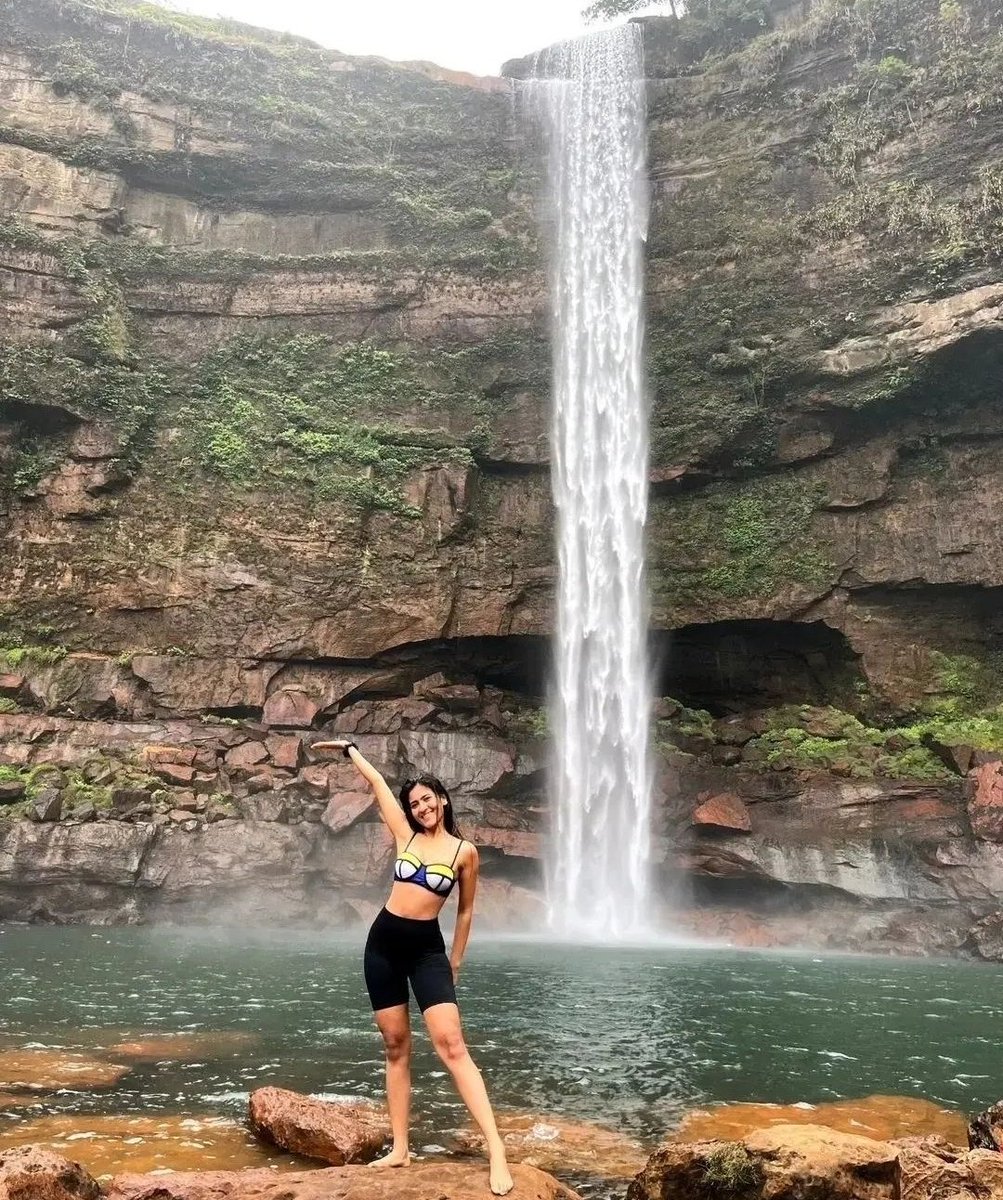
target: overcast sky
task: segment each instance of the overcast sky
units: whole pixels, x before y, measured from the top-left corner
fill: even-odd
[[[345,53],[377,55],[395,60],[428,60],[449,68],[481,74],[497,74],[502,63],[583,31],[580,13],[589,0],[173,0],[170,6],[209,16],[227,16],[269,28],[297,33]]]

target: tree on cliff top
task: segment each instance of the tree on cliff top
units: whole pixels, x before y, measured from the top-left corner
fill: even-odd
[[[667,0],[663,3],[652,5],[651,0],[594,0],[581,15],[588,22],[612,19],[645,11],[670,12],[678,21],[676,36],[681,44],[688,47],[692,62],[711,50],[728,51],[738,48],[771,26],[768,0]]]
[[[652,0],[595,0],[582,13],[583,18],[588,22],[610,19],[631,14],[652,6]],[[685,8],[684,0],[668,0],[667,4],[660,6],[671,11],[672,15],[678,17]]]

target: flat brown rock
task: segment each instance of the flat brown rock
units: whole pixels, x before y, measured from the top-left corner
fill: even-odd
[[[222,1031],[170,1034],[140,1035],[132,1039],[119,1041],[104,1048],[104,1052],[120,1058],[125,1058],[137,1061],[194,1061],[207,1057],[216,1057],[237,1052],[255,1044],[259,1039],[258,1035],[249,1031],[232,1031]]]
[[[97,1200],[100,1194],[97,1182],[77,1164],[41,1148],[30,1146],[0,1151],[0,1200]]]
[[[497,1124],[505,1145],[509,1161],[525,1163],[545,1171],[595,1176],[606,1179],[632,1179],[644,1166],[649,1154],[640,1143],[614,1130],[587,1121],[573,1121],[562,1117],[525,1112],[500,1112],[496,1113]],[[454,1139],[463,1152],[485,1154],[485,1148],[482,1136],[471,1129],[462,1129]]]
[[[112,1086],[130,1071],[127,1065],[96,1060],[85,1055],[56,1050],[24,1049],[0,1050],[0,1088],[25,1088],[51,1090],[66,1088],[88,1089]]]
[[[755,1130],[783,1124],[799,1124],[821,1126],[838,1131],[883,1140],[911,1136],[937,1135],[957,1144],[965,1143],[965,1118],[928,1100],[914,1097],[875,1095],[869,1097],[818,1104],[779,1105],[760,1103],[722,1104],[687,1114],[678,1129],[669,1135],[670,1141],[739,1140]]]
[[[303,1169],[310,1164],[261,1143],[245,1125],[223,1117],[203,1116],[117,1114],[113,1115],[55,1113],[0,1127],[0,1151],[30,1145],[78,1160],[94,1177],[105,1178],[125,1172],[235,1170],[254,1168]]]
[[[762,1196],[777,1200],[898,1200],[897,1185],[898,1148],[892,1144],[816,1126],[788,1124],[757,1130],[740,1141],[706,1141],[663,1144],[628,1188],[627,1200],[704,1200],[712,1194]]]
[[[106,1200],[490,1200],[486,1165],[438,1162],[414,1163],[407,1169],[372,1169],[366,1166],[325,1167],[309,1172],[287,1172],[280,1176],[268,1171],[184,1173],[157,1176],[125,1175],[114,1178],[105,1190]],[[578,1200],[577,1194],[549,1175],[530,1166],[516,1163],[511,1169],[515,1185],[513,1200]]]
[[[287,1150],[337,1166],[368,1161],[377,1155],[389,1135],[388,1120],[384,1108],[367,1101],[333,1103],[319,1100],[285,1089],[266,1087],[252,1092],[249,1101],[249,1117],[252,1128],[261,1137]]]

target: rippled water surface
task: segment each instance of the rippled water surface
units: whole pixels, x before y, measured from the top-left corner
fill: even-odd
[[[925,1097],[964,1112],[999,1099],[1003,1072],[999,1027],[1000,971],[963,963],[837,958],[663,948],[620,950],[474,941],[465,965],[460,994],[468,1040],[497,1104],[594,1118],[650,1139],[659,1136],[688,1108],[710,1101],[821,1101],[880,1092]],[[247,1031],[253,1036],[214,1043],[195,1062],[141,1061],[111,1089],[50,1094],[42,1111],[243,1114],[249,1090],[268,1083],[316,1093],[382,1095],[382,1046],[372,1024],[361,976],[362,935],[350,942],[312,934],[254,937],[240,930],[214,933],[148,929],[98,930],[0,927],[0,1037],[5,1048],[38,1045],[87,1049],[166,1031]],[[449,1080],[425,1040],[417,1040],[415,1117],[421,1141],[436,1142],[463,1121]],[[11,1108],[6,1121],[24,1120],[25,1111]]]

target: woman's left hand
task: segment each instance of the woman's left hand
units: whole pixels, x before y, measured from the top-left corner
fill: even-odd
[[[458,983],[460,968],[458,964],[450,963],[454,986],[455,987]]]

